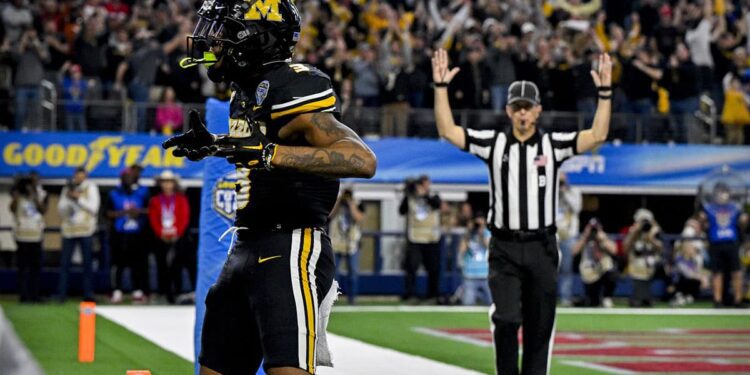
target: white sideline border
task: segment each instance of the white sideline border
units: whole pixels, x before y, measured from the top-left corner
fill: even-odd
[[[750,309],[714,309],[692,308],[675,309],[667,308],[613,308],[609,309],[597,308],[557,308],[557,314],[566,315],[648,315],[671,316],[750,316]],[[393,312],[420,313],[432,312],[447,313],[462,313],[466,312],[479,313],[486,313],[490,310],[488,306],[370,306],[334,306],[333,313],[363,313],[382,312],[386,313]]]
[[[481,375],[481,373],[410,354],[402,353],[392,349],[380,347],[357,340],[328,333],[329,345],[332,349],[335,368],[319,367],[317,373],[321,375],[379,375],[383,374],[396,375],[430,374],[451,375]],[[96,308],[96,313],[142,337],[192,363],[193,359],[193,337],[195,310],[193,306],[101,306]]]

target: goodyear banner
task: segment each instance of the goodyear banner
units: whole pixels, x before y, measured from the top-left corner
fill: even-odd
[[[161,144],[166,138],[162,136],[123,134],[89,133],[63,132],[55,133],[31,133],[7,132],[0,134],[0,147],[2,154],[0,161],[0,177],[8,177],[35,170],[44,178],[69,178],[77,167],[84,167],[93,178],[116,178],[123,168],[138,163],[144,167],[143,177],[158,175],[163,169],[171,169],[182,177],[190,179],[201,179],[203,170],[200,163],[192,163],[183,158],[174,157],[170,151],[162,149]]]

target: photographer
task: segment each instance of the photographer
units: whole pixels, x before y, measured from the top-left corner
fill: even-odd
[[[29,26],[24,31],[17,45],[13,56],[16,63],[16,70],[14,83],[15,89],[16,112],[15,123],[15,129],[20,131],[23,127],[30,109],[32,126],[37,126],[36,121],[41,121],[40,116],[41,84],[44,78],[44,65],[49,59],[49,53],[47,45],[40,39],[36,31],[33,27]]]
[[[624,250],[628,257],[628,271],[633,282],[633,292],[629,302],[631,307],[651,307],[651,281],[661,261],[661,255],[663,248],[663,243],[659,237],[661,230],[651,211],[642,208],[637,210],[634,216],[634,221],[627,234],[624,241]]]
[[[83,298],[88,301],[93,300],[92,269],[92,258],[93,236],[96,230],[100,200],[99,189],[95,184],[87,179],[88,175],[84,167],[80,167],[75,170],[72,178],[62,190],[58,204],[58,209],[62,222],[61,229],[63,241],[58,289],[58,298],[60,302],[64,302],[67,296],[71,259],[76,247],[80,245],[83,261]]]
[[[472,305],[476,303],[477,296],[486,305],[491,304],[491,297],[487,279],[489,271],[488,257],[489,253],[489,245],[491,234],[487,226],[486,219],[484,213],[478,212],[473,220],[468,222],[467,231],[459,246],[459,260],[461,267],[463,280],[462,285],[462,305]]]
[[[439,293],[440,267],[440,253],[439,242],[441,238],[440,215],[441,200],[438,195],[430,194],[430,180],[428,176],[421,176],[417,181],[407,180],[404,197],[399,208],[399,214],[406,215],[407,223],[407,249],[405,259],[405,271],[406,271],[404,300],[414,297],[416,285],[416,274],[420,264],[423,264],[428,274],[427,299],[437,299]]]
[[[11,199],[10,210],[13,215],[15,226],[14,235],[17,247],[17,254],[20,302],[39,302],[41,299],[39,295],[40,269],[41,269],[43,232],[45,227],[43,215],[44,209],[44,202],[37,189],[32,178],[28,176],[22,176],[16,180],[11,190]]]
[[[359,250],[361,235],[360,226],[364,218],[364,206],[355,200],[351,189],[345,189],[333,209],[330,217],[329,230],[333,250],[335,255],[336,277],[340,281],[340,276],[339,267],[342,260],[346,263],[347,274],[346,275],[347,281],[342,288],[347,296],[348,303],[354,305],[358,290]]]
[[[592,218],[571,250],[574,257],[582,252],[579,268],[580,273],[585,289],[586,297],[585,306],[602,306],[608,308],[613,307],[612,297],[618,277],[615,257],[617,250],[615,242],[609,239],[597,219]]]

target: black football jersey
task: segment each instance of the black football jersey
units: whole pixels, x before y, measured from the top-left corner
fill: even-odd
[[[339,100],[333,90],[329,77],[315,68],[304,64],[276,63],[271,69],[249,83],[232,85],[233,92],[230,101],[230,117],[229,124],[230,136],[240,137],[249,135],[250,126],[256,126],[270,141],[280,145],[299,146],[310,146],[303,137],[283,140],[278,137],[279,130],[298,114],[316,112],[330,112],[336,115],[340,112]],[[271,229],[279,225],[286,227],[323,227],[337,198],[340,180],[295,171],[279,169],[274,170],[237,168],[237,207],[235,225],[255,229]]]

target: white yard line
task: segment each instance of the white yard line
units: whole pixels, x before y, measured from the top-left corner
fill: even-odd
[[[621,374],[626,375],[633,374],[637,374],[637,372],[621,369],[616,368],[604,365],[581,361],[570,361],[567,360],[558,362],[565,365],[579,367],[599,371],[610,374]]]
[[[750,316],[750,309],[679,309],[657,308],[614,308],[610,309],[594,308],[557,308],[557,313],[563,315],[636,315],[689,316]],[[406,312],[411,313],[434,312],[461,313],[466,312],[476,312],[487,313],[490,307],[480,306],[340,306],[334,308],[333,312],[340,313],[383,312]]]
[[[392,374],[396,375],[419,374],[476,375],[480,373],[416,356],[402,353],[390,349],[379,347],[345,337],[329,334],[328,338],[336,368],[321,367],[318,373],[322,375],[339,375],[352,374],[363,375]],[[189,361],[193,362],[193,331],[195,311],[193,307],[120,306],[105,306],[96,308],[98,313],[167,350]]]
[[[111,320],[138,335],[143,337],[161,347],[191,362],[194,356],[194,347],[193,330],[195,319],[195,308],[191,306],[97,306],[96,313]]]
[[[492,347],[493,343],[490,341],[483,340],[470,337],[464,335],[447,333],[442,331],[423,327],[415,327],[411,329],[416,332],[433,336],[445,339],[462,342],[475,345],[482,347]]]

